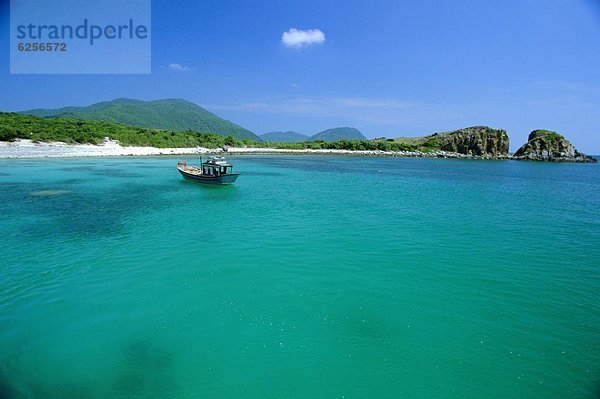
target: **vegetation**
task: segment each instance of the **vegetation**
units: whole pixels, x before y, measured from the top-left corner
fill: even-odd
[[[436,136],[427,136],[421,146],[424,151],[427,152],[438,150],[442,147],[442,142],[440,138]]]
[[[351,140],[367,140],[366,138],[358,129],[349,127],[339,127],[325,130],[314,135],[309,139],[312,141],[316,141],[321,140],[328,141]]]
[[[436,149],[439,144],[436,138],[428,137],[416,139],[387,139],[383,138],[372,140],[363,139],[330,141],[319,140],[300,142],[268,142],[264,143],[246,139],[240,139],[233,136],[225,136],[209,133],[202,133],[189,130],[178,132],[172,130],[152,129],[130,126],[114,122],[94,121],[60,117],[44,118],[35,116],[0,112],[0,141],[12,141],[16,139],[29,139],[42,142],[59,141],[74,144],[101,144],[107,136],[113,140],[118,140],[122,146],[150,146],[160,148],[196,147],[219,148],[225,145],[236,147],[264,147],[282,149],[333,149],[357,151],[374,150],[387,151],[431,151]]]
[[[60,141],[68,143],[95,144],[102,143],[105,137],[118,141],[124,146],[150,146],[159,148],[176,147],[197,147],[218,148],[225,145],[236,146],[244,146],[257,144],[254,141],[209,133],[201,133],[189,130],[181,132],[176,132],[171,130],[151,129],[129,126],[112,122],[92,121],[70,118],[43,118],[34,116],[0,112],[0,141],[12,141],[16,139],[30,139],[36,141]]]
[[[239,139],[248,139],[256,141],[261,141],[255,134],[229,121],[225,120],[197,105],[188,101],[179,99],[169,99],[153,101],[144,101],[128,99],[117,99],[111,101],[98,103],[90,106],[82,107],[69,107],[57,109],[39,109],[22,112],[25,114],[43,117],[61,117],[121,123],[126,125],[142,127],[152,129],[161,129],[173,131],[196,131],[212,133],[224,136],[232,136]]]
[[[260,137],[263,141],[270,142],[296,142],[309,141],[310,137],[306,135],[297,132],[291,131],[287,131],[283,132],[271,132],[260,135]]]
[[[266,142],[277,143],[300,142],[318,142],[322,141],[329,142],[333,142],[355,140],[369,141],[358,129],[349,127],[339,127],[337,128],[333,128],[322,131],[312,136],[308,136],[294,131],[274,132],[266,133],[260,136],[261,139]]]
[[[562,136],[562,135],[556,132],[543,129],[539,129],[532,132],[535,138],[542,138],[545,140],[547,140],[552,143],[556,143],[566,139]]]
[[[414,151],[420,148],[416,146],[402,143],[392,142],[385,140],[365,140],[347,140],[329,141],[319,140],[303,142],[296,142],[292,143],[288,142],[272,142],[262,143],[259,145],[266,147],[282,149],[333,149],[357,151],[364,151],[369,150],[373,151],[377,150],[384,151]]]

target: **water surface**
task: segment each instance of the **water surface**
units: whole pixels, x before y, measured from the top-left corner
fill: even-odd
[[[183,181],[175,169],[177,158],[141,158],[0,160],[0,233],[0,398],[104,398],[108,397],[239,398],[597,398],[600,393],[600,165],[423,159],[286,156],[257,157],[248,156],[231,159],[242,175],[234,186],[211,187]]]

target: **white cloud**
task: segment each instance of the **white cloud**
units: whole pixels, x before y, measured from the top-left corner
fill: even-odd
[[[290,28],[287,32],[283,32],[281,39],[284,46],[297,49],[308,46],[316,44],[322,44],[325,40],[325,34],[319,29],[313,29],[301,30],[294,28]]]
[[[168,65],[168,69],[172,71],[183,72],[189,71],[191,69],[189,66],[178,63],[175,63],[173,62]]]

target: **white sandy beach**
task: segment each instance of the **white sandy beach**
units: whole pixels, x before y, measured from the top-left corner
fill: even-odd
[[[4,142],[0,141],[0,158],[23,158],[66,157],[131,156],[167,155],[190,154],[200,154],[212,151],[205,148],[165,148],[143,147],[124,147],[113,141],[106,142],[101,145],[81,144],[69,144],[60,142],[37,143],[30,140],[17,140],[13,142]]]
[[[281,149],[248,147],[244,148],[229,148],[226,152],[222,149],[212,149],[200,147],[190,148],[166,148],[144,147],[125,147],[113,141],[109,141],[100,145],[82,144],[69,144],[61,142],[50,142],[44,143],[27,140],[17,140],[13,142],[6,142],[0,141],[0,158],[45,158],[132,156],[175,155],[198,154],[220,154],[225,153],[233,155],[303,154],[322,155],[386,156],[407,157],[434,157],[457,158],[474,158],[471,156],[442,151],[428,153],[407,151],[389,152],[373,150],[363,151],[358,151],[331,149]]]

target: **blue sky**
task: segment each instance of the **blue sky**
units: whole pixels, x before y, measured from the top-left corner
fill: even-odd
[[[508,129],[514,151],[534,128],[546,128],[564,133],[581,151],[600,154],[600,0],[469,0],[443,1],[424,0],[399,1],[152,1],[152,75],[9,75],[9,6],[7,0],[0,0],[0,111],[87,104],[119,97],[143,99],[186,98],[259,134],[276,130],[294,130],[309,134],[335,126],[355,126],[369,137],[414,136],[481,124]],[[282,34],[293,28],[323,32],[313,43],[298,47],[287,47],[282,41]]]

